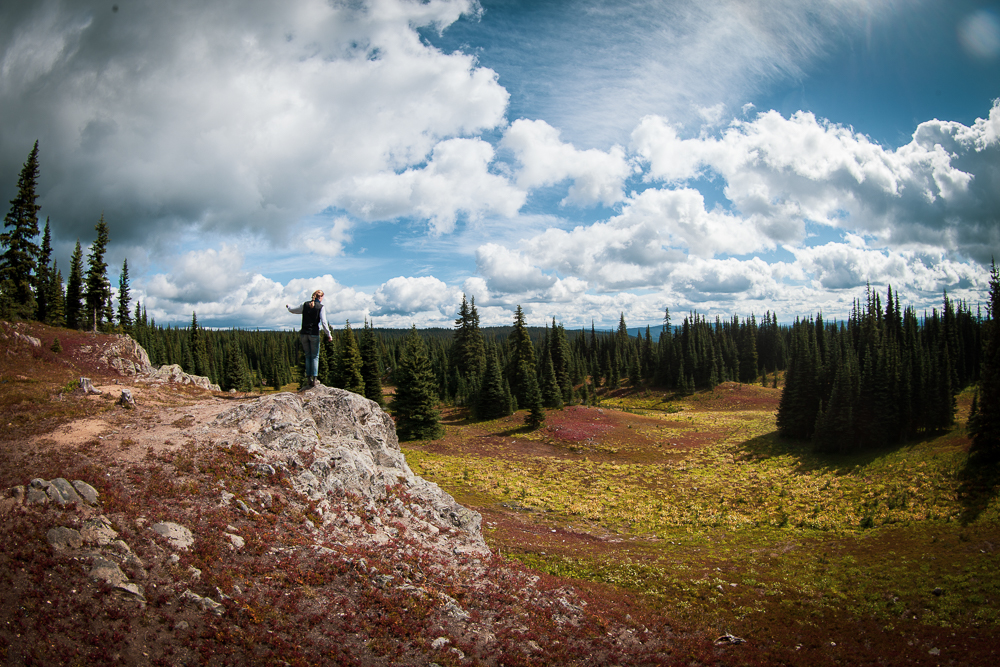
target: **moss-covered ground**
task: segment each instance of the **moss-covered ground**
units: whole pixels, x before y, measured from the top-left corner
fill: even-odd
[[[532,567],[588,585],[639,593],[642,603],[696,629],[741,637],[754,647],[747,659],[805,664],[998,664],[1000,651],[994,638],[1000,622],[1000,531],[996,470],[970,466],[964,422],[970,395],[959,396],[959,423],[952,431],[926,434],[917,441],[849,455],[818,454],[808,444],[778,438],[774,422],[781,389],[726,383],[709,392],[681,398],[650,391],[606,396],[599,407],[572,406],[548,412],[545,426],[532,432],[523,428],[524,412],[491,422],[472,422],[459,410],[445,412],[446,437],[433,442],[403,443],[411,467],[484,515],[484,532],[491,547]]]

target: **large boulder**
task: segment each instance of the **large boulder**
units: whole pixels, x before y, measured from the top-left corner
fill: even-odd
[[[100,350],[99,362],[115,370],[122,375],[127,376],[143,375],[153,371],[147,352],[133,339],[127,335],[112,335],[109,342]]]
[[[375,402],[345,390],[320,386],[300,394],[284,393],[273,394],[219,413],[216,419],[217,425],[231,428],[238,434],[237,441],[271,465],[287,469],[297,490],[323,505],[344,493],[355,494],[368,500],[381,499],[387,494],[387,486],[400,485],[410,497],[426,509],[430,519],[439,526],[462,530],[485,550],[481,532],[481,516],[476,512],[463,507],[437,485],[413,474],[400,450],[393,421]]]
[[[219,385],[211,383],[210,378],[203,376],[191,375],[183,371],[180,365],[174,364],[162,366],[156,370],[152,370],[146,374],[147,379],[156,383],[165,383],[188,384],[197,386],[209,391],[221,391]]]

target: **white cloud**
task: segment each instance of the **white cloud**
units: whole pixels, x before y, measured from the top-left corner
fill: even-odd
[[[345,247],[352,239],[351,231],[355,224],[350,219],[344,216],[339,216],[332,221],[330,228],[314,227],[307,230],[300,237],[298,246],[308,252],[327,257],[337,257],[343,255]]]
[[[150,297],[189,304],[213,301],[224,298],[227,293],[245,283],[249,276],[243,270],[244,255],[238,249],[225,244],[220,250],[210,249],[186,253],[176,261],[169,274],[155,274],[146,285],[145,291]]]
[[[558,131],[544,121],[519,119],[513,122],[506,132],[501,142],[501,146],[513,152],[519,166],[515,176],[519,187],[531,189],[555,184],[567,179],[574,181],[562,203],[586,206],[600,203],[608,206],[623,199],[624,180],[631,174],[632,170],[621,147],[614,146],[606,152],[595,149],[580,150],[560,140]]]
[[[0,20],[16,27],[16,43],[0,49],[0,115],[5,119],[4,146],[21,160],[28,150],[10,137],[40,137],[46,176],[43,204],[69,238],[85,234],[94,217],[104,209],[115,241],[147,243],[176,236],[178,226],[220,231],[249,229],[285,241],[292,222],[325,209],[352,179],[419,165],[442,139],[476,133],[502,124],[508,96],[492,71],[477,66],[472,55],[443,53],[422,42],[415,29],[422,26],[445,27],[462,13],[480,11],[471,0],[328,2],[321,0],[294,0],[279,4],[257,0],[234,7],[181,0],[174,3],[130,3],[114,14],[103,3],[36,3],[18,12],[5,3]]]
[[[429,311],[439,315],[448,313],[457,303],[455,290],[451,289],[442,281],[431,276],[422,277],[395,277],[382,284],[376,291],[373,297],[375,315],[407,315]]]
[[[352,183],[344,186],[344,193],[338,199],[349,211],[367,220],[389,219],[413,215],[430,220],[432,228],[437,234],[453,231],[458,213],[464,213],[474,220],[484,213],[494,213],[507,217],[513,217],[525,201],[526,193],[510,185],[504,177],[488,172],[494,153],[491,145],[483,140],[458,138],[444,141],[436,145],[426,167],[406,170],[402,173],[384,172],[355,178]]]
[[[536,290],[544,290],[555,284],[557,278],[545,274],[520,254],[502,246],[492,243],[481,245],[476,251],[476,262],[479,273],[483,276],[491,293],[523,293]]]

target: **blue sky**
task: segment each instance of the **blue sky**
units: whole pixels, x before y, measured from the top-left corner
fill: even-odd
[[[507,324],[519,303],[532,323],[614,326],[622,312],[631,326],[660,322],[664,310],[722,315],[776,312],[783,321],[818,312],[841,318],[870,283],[883,293],[887,284],[918,309],[939,305],[942,291],[975,304],[985,299],[989,259],[1000,250],[1000,13],[994,2],[857,0],[541,1],[407,0],[250,2],[4,2],[0,15],[0,196],[12,198],[18,171],[36,137],[41,150],[40,204],[51,222],[60,269],[65,273],[77,238],[87,247],[102,212],[110,226],[112,280],[127,257],[133,292],[159,322],[186,323],[194,310],[203,325],[294,328],[283,307],[323,287],[332,322],[372,320],[378,326],[451,326],[463,294],[475,297],[484,325]]]

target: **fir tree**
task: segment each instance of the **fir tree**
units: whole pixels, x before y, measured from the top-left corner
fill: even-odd
[[[541,403],[546,407],[553,408],[561,408],[563,405],[563,395],[561,389],[558,385],[556,375],[551,356],[547,353],[543,356],[542,365],[542,374],[540,386]],[[531,398],[528,396],[528,404],[523,407],[531,407]]]
[[[527,378],[526,397],[525,407],[529,410],[525,418],[525,424],[532,429],[537,429],[545,422],[545,412],[542,403],[542,399],[537,380],[533,371],[531,368],[523,368],[522,375]],[[525,366],[527,362],[522,362]]]
[[[365,395],[365,381],[362,373],[363,361],[356,339],[348,320],[340,336],[340,346],[339,367],[342,383],[341,387],[354,393]]]
[[[230,340],[227,344],[225,350],[225,369],[223,375],[222,389],[227,390],[234,389],[241,392],[249,392],[252,388],[252,379],[245,356],[239,346],[235,341]]]
[[[365,397],[382,405],[384,401],[381,379],[379,343],[373,328],[366,318],[361,338],[362,375],[364,382],[364,393]]]
[[[17,317],[28,318],[36,314],[33,290],[34,278],[39,249],[34,239],[38,234],[38,210],[36,188],[38,176],[38,144],[37,139],[23,166],[18,179],[17,194],[10,202],[11,206],[4,220],[4,231],[0,236],[0,247],[4,248],[0,260],[0,288],[11,314]]]
[[[193,312],[190,331],[187,343],[189,349],[185,357],[186,362],[190,364],[191,370],[186,371],[195,375],[208,377],[212,379],[204,331],[199,328],[196,316],[196,312]]]
[[[51,236],[49,220],[47,218],[43,231],[42,240],[36,265],[35,283],[34,288],[35,292],[36,308],[35,319],[42,322],[49,322],[52,292],[51,288],[52,282],[52,267],[50,267],[52,249],[51,244]]]
[[[989,459],[1000,458],[1000,274],[994,261],[991,266],[989,289],[988,319],[984,322],[984,353],[980,371],[980,377],[976,415],[971,426],[973,451]]]
[[[65,296],[61,271],[58,269],[57,262],[53,262],[52,268],[48,272],[48,283],[46,303],[46,316],[45,323],[54,326],[65,326]]]
[[[509,361],[508,374],[511,391],[519,405],[525,405],[529,378],[524,374],[526,369],[531,371],[532,377],[537,373],[534,348],[529,336],[522,308],[519,304],[516,309],[514,321],[514,329],[509,337],[509,343],[512,355]]]
[[[457,368],[460,375],[467,382],[476,382],[483,372],[486,364],[485,345],[482,334],[479,328],[479,317],[473,296],[470,304],[463,293],[463,298],[458,317],[455,321],[454,342],[451,351],[451,363]]]
[[[132,326],[131,312],[129,307],[130,301],[130,289],[127,259],[124,260],[119,280],[117,317],[118,324],[128,332]]]
[[[108,227],[102,214],[95,228],[98,236],[91,246],[88,255],[88,268],[85,279],[86,325],[92,326],[95,331],[103,322],[112,320],[111,300],[112,296],[110,284],[107,274],[107,265],[104,258],[109,240]]]
[[[67,281],[65,307],[66,328],[75,329],[81,328],[84,324],[82,320],[83,312],[83,295],[82,248],[78,238],[71,260],[70,270]]]
[[[478,392],[475,409],[475,414],[478,419],[485,420],[494,419],[512,414],[514,410],[511,400],[509,388],[502,375],[495,347],[490,346],[486,354],[486,365],[481,386]]]
[[[443,432],[439,422],[440,416],[436,408],[436,382],[424,344],[414,325],[404,344],[404,349],[397,369],[395,369],[396,391],[390,407],[396,419],[396,429],[400,441],[435,439],[441,436]]]

